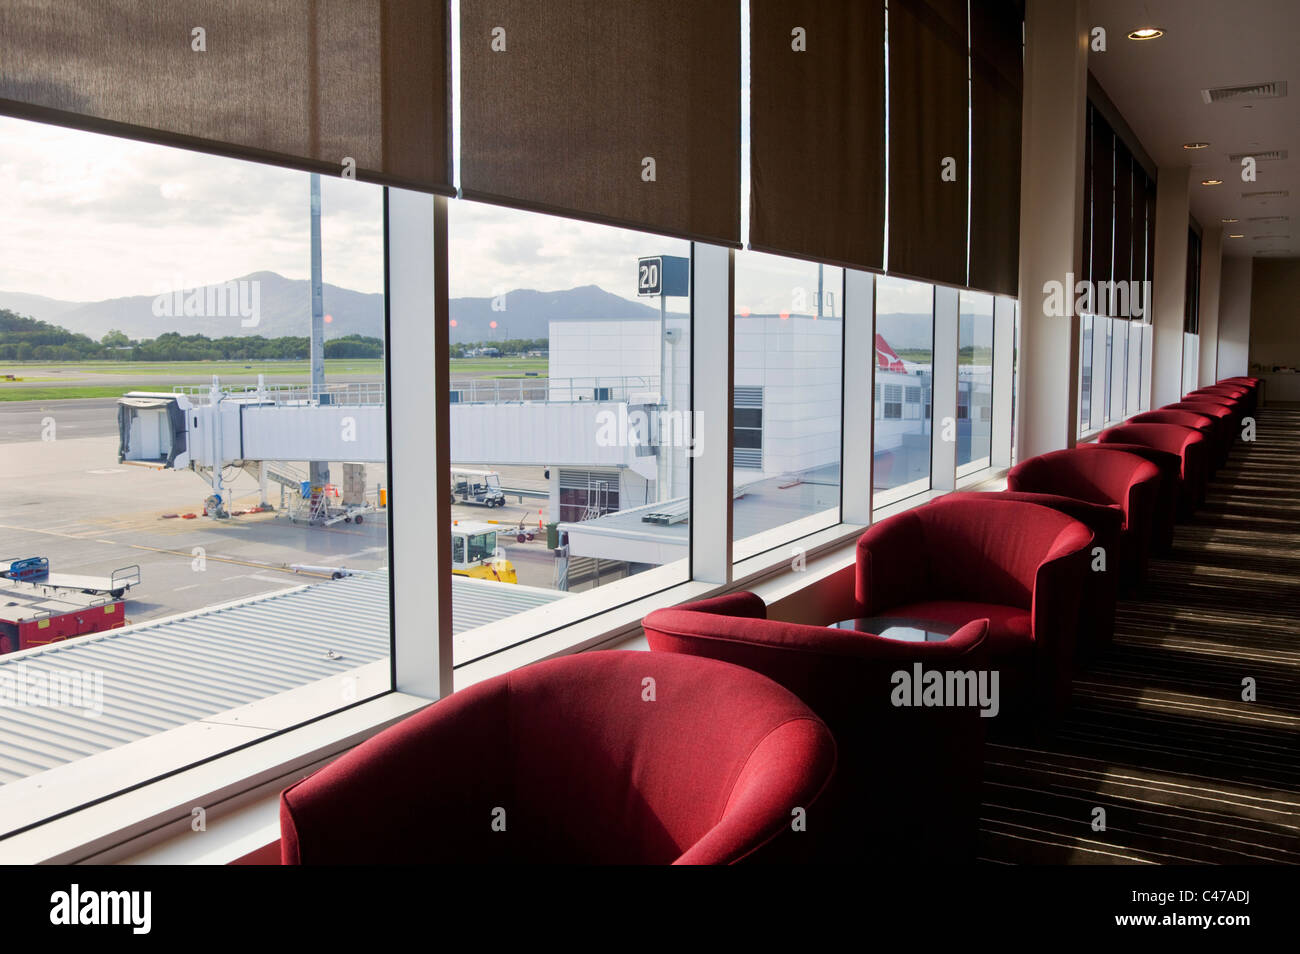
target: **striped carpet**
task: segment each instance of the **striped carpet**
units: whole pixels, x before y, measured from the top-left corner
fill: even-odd
[[[1050,742],[989,745],[979,853],[983,862],[1018,864],[1235,864],[1300,863],[1300,406],[1272,405],[1260,409],[1256,443],[1238,442],[1210,486],[1206,505],[1191,522],[1178,526],[1173,553],[1151,563],[1149,584],[1117,610],[1115,644],[1076,680],[1074,708]],[[1256,681],[1256,702],[1242,701],[1243,678]],[[1093,830],[1094,808],[1105,809],[1105,831]]]

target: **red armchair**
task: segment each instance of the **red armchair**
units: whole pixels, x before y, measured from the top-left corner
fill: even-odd
[[[1187,399],[1164,406],[1161,410],[1176,410],[1191,411],[1214,420],[1215,434],[1210,451],[1215,457],[1218,465],[1222,465],[1226,460],[1236,434],[1235,425],[1235,415],[1232,408],[1214,399],[1200,396]]]
[[[1058,511],[1084,524],[1093,533],[1094,539],[1090,552],[1089,571],[1085,578],[1081,600],[1076,645],[1077,655],[1081,657],[1091,656],[1113,641],[1115,608],[1119,590],[1120,568],[1119,564],[1120,540],[1124,521],[1123,514],[1116,508],[1053,494],[1011,491],[996,492],[958,492],[948,495],[955,498],[996,499],[1035,504]],[[1104,562],[1096,559],[1096,548],[1101,548],[1105,555]]]
[[[1152,517],[1151,537],[1150,544],[1152,552],[1167,553],[1172,547],[1178,508],[1178,498],[1181,481],[1182,464],[1180,457],[1176,454],[1145,445],[1113,441],[1105,444],[1090,442],[1077,444],[1075,449],[1090,452],[1110,453],[1121,452],[1140,457],[1155,465],[1160,473],[1159,489]]]
[[[798,695],[827,723],[836,738],[839,755],[836,777],[826,797],[831,819],[811,831],[819,859],[852,862],[878,856],[909,863],[973,862],[978,826],[985,720],[975,707],[904,707],[893,705],[894,674],[920,664],[925,671],[985,672],[987,621],[972,621],[943,642],[905,642],[850,630],[768,620],[764,601],[754,594],[743,592],[651,612],[642,623],[652,651],[706,656],[758,671]]]
[[[1179,482],[1177,500],[1179,513],[1189,517],[1205,499],[1211,451],[1204,434],[1200,431],[1174,424],[1146,423],[1125,423],[1109,429],[1098,436],[1098,443],[1103,445],[1124,444],[1140,444],[1177,455],[1180,461]]]
[[[1068,449],[1043,454],[1021,461],[1007,475],[1008,490],[1062,495],[1119,509],[1125,518],[1120,540],[1121,577],[1126,581],[1144,579],[1161,479],[1158,467],[1139,457],[1119,453],[1101,454],[1075,449]]]
[[[1125,424],[1176,424],[1182,428],[1198,430],[1205,439],[1205,467],[1206,477],[1210,476],[1218,466],[1218,459],[1214,451],[1214,438],[1217,432],[1213,417],[1207,417],[1195,411],[1144,411],[1125,420]]]
[[[588,652],[542,662],[457,692],[370,739],[281,794],[282,859],[287,864],[428,863],[732,863],[749,858],[761,849],[794,846],[805,832],[791,832],[792,811],[804,807],[810,832],[819,822],[817,800],[833,775],[836,746],[826,726],[791,693],[756,673],[713,660],[647,652]]]
[[[1034,713],[1046,723],[1068,707],[1080,599],[1094,535],[1082,523],[1046,507],[1012,501],[942,497],[931,503],[883,520],[869,528],[857,542],[855,593],[860,615],[908,617],[961,624],[981,618],[989,620],[988,647],[990,666],[1000,671],[1004,717]]]

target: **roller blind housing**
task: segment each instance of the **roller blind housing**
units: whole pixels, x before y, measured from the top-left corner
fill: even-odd
[[[883,269],[885,193],[884,64],[884,0],[750,0],[751,173],[750,245],[756,249],[848,267]]]
[[[461,5],[461,188],[465,197],[734,246],[739,244],[740,88],[740,6],[731,0],[546,0],[474,0]]]
[[[0,7],[0,113],[332,174],[344,174],[350,160],[358,179],[451,194],[447,3],[422,0],[98,0],[6,0]]]

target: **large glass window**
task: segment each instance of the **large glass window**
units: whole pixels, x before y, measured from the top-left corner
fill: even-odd
[[[1117,422],[1125,418],[1125,392],[1127,381],[1128,339],[1128,321],[1114,318],[1111,322],[1110,366],[1110,404],[1110,420]]]
[[[1086,433],[1090,428],[1092,402],[1094,398],[1093,377],[1093,337],[1095,320],[1092,316],[1084,315],[1080,317],[1080,355],[1079,366],[1080,370],[1079,391],[1079,433]]]
[[[993,296],[964,290],[960,296],[957,411],[957,464],[959,475],[988,466],[990,458],[992,426],[994,308]]]
[[[933,377],[934,291],[931,285],[885,276],[876,280],[875,398],[873,466],[873,505],[878,507],[930,489],[931,439],[931,408]]]
[[[0,119],[0,219],[0,487],[0,574],[0,831],[132,784],[390,689],[384,278],[382,189],[372,185],[11,119]],[[133,756],[95,774],[70,764],[130,744]]]
[[[686,580],[690,531],[690,460],[694,422],[690,409],[690,244],[685,241],[472,202],[454,201],[448,207],[452,475],[481,474],[468,486],[489,488],[483,493],[458,493],[463,482],[453,478],[452,537],[466,537],[465,560],[453,565],[454,664],[459,666],[643,591]],[[739,420],[761,434],[766,412],[761,394],[752,408],[761,416]],[[553,604],[579,595],[586,602],[566,614]]]
[[[819,514],[821,527],[837,522],[840,492],[841,394],[843,335],[843,269],[749,251],[736,253],[735,266],[734,476],[733,524],[737,559],[781,542],[770,531]]]

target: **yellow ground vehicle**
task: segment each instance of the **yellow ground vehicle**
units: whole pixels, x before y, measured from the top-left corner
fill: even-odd
[[[497,536],[499,527],[493,524],[458,522],[452,526],[452,574],[515,584],[518,578],[514,567],[499,548]]]

